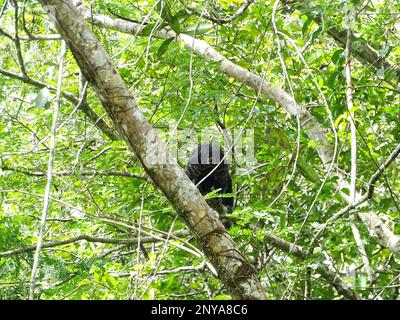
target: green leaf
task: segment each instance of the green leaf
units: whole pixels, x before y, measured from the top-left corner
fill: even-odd
[[[339,64],[338,61],[344,59],[343,55],[344,49],[340,48],[341,49],[338,49],[333,53],[331,57],[331,61],[335,64]]]
[[[291,150],[292,148],[290,141],[290,140],[284,130],[281,129],[277,127],[273,127],[270,131],[268,137],[269,141],[275,144],[280,146],[282,149],[287,150]]]
[[[156,25],[155,23],[150,23],[152,24],[148,24],[142,29],[141,34],[141,35],[146,36],[150,35],[152,31]]]
[[[47,87],[44,87],[38,94],[35,99],[35,104],[38,108],[42,108],[48,103],[50,95],[50,93]]]
[[[313,32],[311,39],[311,42],[314,42],[315,39],[318,38],[318,37],[322,31],[322,27],[320,26],[321,27],[317,28],[317,30]]]
[[[280,212],[280,217],[279,226],[282,231],[285,227],[287,223],[287,214],[286,212],[282,212],[281,214]]]
[[[168,3],[163,1],[160,1],[157,5],[157,7],[156,8],[162,19],[170,23],[172,23],[172,17],[170,9]]]
[[[200,35],[206,33],[210,30],[213,29],[213,25],[209,23],[200,23],[202,24],[194,25],[190,26],[183,31],[181,32],[188,35]]]
[[[182,9],[183,10],[179,10],[175,15],[174,18],[186,18],[190,16],[190,15],[186,10]]]
[[[306,162],[307,161],[299,157],[297,164],[300,173],[308,180],[315,183],[320,182],[320,179],[318,174],[314,168]]]
[[[172,20],[171,24],[170,25],[171,29],[177,34],[181,33],[180,32],[180,26],[179,17],[178,17],[175,15]]]
[[[335,70],[330,74],[332,75],[329,75],[328,79],[325,80],[326,85],[330,88],[333,89],[337,86],[337,79],[340,75],[340,71],[339,70]]]
[[[162,29],[163,28],[169,24],[165,23],[162,23],[157,25],[156,23],[150,23],[152,24],[148,24],[142,29],[141,34],[143,36],[149,36],[152,32],[155,32]],[[154,28],[154,31],[153,30]]]
[[[306,21],[304,23],[302,28],[302,32],[303,36],[307,33],[309,27],[311,22],[312,22],[312,18],[310,17],[308,17]]]
[[[157,54],[159,59],[167,50],[169,45],[172,41],[173,39],[174,41],[174,37],[170,37],[172,38],[169,38],[164,41],[159,48],[158,52]]]

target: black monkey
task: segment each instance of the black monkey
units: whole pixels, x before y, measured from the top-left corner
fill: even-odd
[[[214,144],[208,143],[198,144],[196,149],[192,153],[189,159],[185,172],[190,179],[198,188],[201,194],[205,195],[213,190],[220,189],[219,193],[223,194],[232,193],[232,179],[230,174],[227,158],[220,162],[224,156],[223,152],[219,147]],[[234,203],[234,197],[224,197],[222,198],[214,198],[207,200],[208,204],[216,210],[220,214],[233,212]],[[212,171],[215,167],[216,169]]]

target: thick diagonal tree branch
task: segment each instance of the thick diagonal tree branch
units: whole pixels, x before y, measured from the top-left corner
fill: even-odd
[[[377,69],[385,70],[384,77],[387,80],[391,79],[399,83],[400,79],[400,66],[387,59],[382,55],[368,43],[354,35],[351,35],[351,52],[355,58],[363,64],[368,64]],[[335,27],[331,27],[326,31],[334,40],[338,45],[345,49],[347,41],[347,33],[345,30],[341,30]],[[295,5],[301,12],[311,8],[310,1],[308,0],[296,0],[290,2],[290,5]],[[321,13],[314,13],[312,17],[318,24],[323,25],[323,19]],[[283,0],[282,3],[285,4],[290,1]],[[327,17],[323,18],[327,20]]]
[[[265,294],[256,276],[253,268],[236,248],[232,239],[218,218],[217,213],[209,207],[198,190],[178,165],[176,160],[167,153],[165,146],[133,100],[122,79],[112,64],[111,59],[92,32],[86,25],[84,20],[70,0],[42,0],[43,5],[54,22],[58,30],[67,43],[85,77],[94,88],[103,106],[118,129],[128,144],[134,151],[149,176],[165,195],[200,242],[205,253],[216,269],[221,280],[233,298],[240,299],[265,299]]]
[[[267,81],[261,77],[234,63],[228,59],[203,40],[197,39],[185,34],[176,35],[174,31],[161,30],[154,33],[154,37],[165,39],[174,38],[176,42],[181,43],[188,49],[210,61],[216,62],[222,72],[251,88],[274,101],[284,108],[290,114],[296,117],[299,112],[300,122],[306,133],[310,139],[316,142],[316,149],[320,158],[327,167],[332,160],[333,154],[329,143],[325,135],[325,130],[316,120],[310,112],[298,104],[296,102],[292,96],[274,84]],[[90,23],[103,27],[117,31],[134,35],[141,35],[145,25],[126,21],[119,19],[113,19],[107,16],[101,15],[91,16],[84,8],[80,8]]]
[[[360,44],[361,40],[352,34],[352,41],[351,51],[354,56],[363,64],[368,64],[372,66],[376,69],[380,69],[385,70],[384,78],[392,78],[398,82],[400,81],[400,67],[384,57],[377,52],[372,46],[367,43]],[[331,28],[327,32],[343,49],[346,45],[346,32],[340,30],[336,28]]]
[[[325,129],[318,122],[311,113],[299,106],[289,94],[274,85],[263,80],[262,78],[239,66],[230,61],[204,41],[182,34],[178,36],[172,31],[160,30],[153,35],[157,38],[167,39],[175,36],[176,41],[182,43],[185,47],[208,60],[217,62],[220,68],[223,72],[248,86],[257,90],[259,85],[262,84],[260,92],[285,108],[288,113],[294,115],[300,112],[300,121],[309,138],[317,143],[316,149],[320,158],[326,167],[331,163],[333,153],[332,148],[325,134]],[[119,19],[113,19],[102,15],[89,17],[85,14],[89,21],[99,26],[113,30],[134,35],[140,35],[144,27],[140,24],[126,21]],[[359,216],[369,227],[370,234],[377,236],[381,245],[391,250],[394,248],[386,235],[394,233],[387,228],[378,216],[371,212],[367,215]],[[348,184],[341,178],[340,184],[343,188]],[[356,206],[350,208],[346,207],[346,211],[353,210]]]

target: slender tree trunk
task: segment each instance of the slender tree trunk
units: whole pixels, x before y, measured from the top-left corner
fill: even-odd
[[[115,126],[135,153],[149,176],[165,195],[201,243],[203,250],[215,267],[222,282],[234,299],[265,299],[265,294],[256,276],[254,269],[237,249],[232,239],[224,228],[217,215],[207,204],[197,189],[178,165],[175,159],[168,154],[165,146],[136,105],[119,74],[113,66],[110,58],[92,32],[85,24],[84,20],[70,0],[41,0],[60,33],[67,43],[81,69],[83,74],[95,90],[103,106],[112,120]]]

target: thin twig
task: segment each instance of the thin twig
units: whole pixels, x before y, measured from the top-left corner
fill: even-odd
[[[61,50],[59,66],[59,70],[57,92],[54,105],[53,122],[52,120],[51,135],[49,155],[47,177],[47,182],[45,190],[44,197],[42,215],[39,227],[37,247],[36,248],[32,269],[30,282],[29,299],[34,301],[35,295],[36,277],[39,266],[40,251],[41,251],[43,239],[45,231],[46,219],[47,218],[50,201],[50,196],[53,174],[53,167],[55,156],[57,120],[61,101],[60,99],[61,95],[63,75],[64,60],[66,52],[66,46],[64,41],[61,42]]]
[[[4,13],[7,7],[8,2],[7,0],[5,1],[4,2],[0,12],[0,23],[4,15]]]
[[[137,238],[107,238],[91,236],[84,234],[82,234],[77,236],[69,238],[69,239],[53,241],[42,244],[42,249],[44,249],[62,246],[68,244],[75,243],[80,241],[84,241],[98,243],[111,244],[115,244],[134,245],[138,243],[139,239]],[[1,252],[0,254],[0,258],[18,255],[34,251],[36,250],[36,246],[29,246],[23,248]],[[165,235],[161,235],[156,237],[149,236],[141,237],[140,240],[141,243],[152,243],[160,241],[164,241]],[[174,234],[174,237],[186,236],[188,232],[178,232]]]
[[[135,178],[147,181],[148,177],[144,175],[140,175],[129,172],[123,171],[93,171],[88,170],[88,171],[77,172],[69,170],[65,171],[58,171],[53,172],[53,176],[67,176],[71,175],[84,176],[117,176],[122,177]],[[46,176],[47,174],[46,172],[36,171],[29,169],[13,168],[5,165],[1,165],[0,169],[4,171],[12,171],[20,173],[31,176],[42,177]]]
[[[357,159],[357,142],[354,107],[353,100],[353,92],[351,70],[351,55],[352,37],[351,24],[353,20],[351,11],[348,11],[346,15],[346,22],[347,26],[346,28],[347,34],[345,52],[345,63],[346,89],[346,101],[349,114],[349,118],[351,135],[351,156],[350,191],[349,204],[354,204],[356,200],[356,195]],[[362,241],[360,233],[357,227],[352,220],[350,224],[354,239],[355,239],[356,245],[371,283],[375,281],[370,265],[363,241]]]
[[[119,136],[113,129],[109,127],[107,123],[94,111],[89,106],[86,102],[78,98],[73,94],[69,92],[63,91],[62,96],[73,104],[80,105],[80,111],[81,109],[95,126],[112,140],[115,141],[120,140]],[[49,91],[56,92],[57,88],[54,87],[40,81],[31,78],[27,76],[21,76],[11,72],[1,69],[0,68],[0,73],[6,76],[23,82],[34,86],[41,89],[47,87]]]
[[[236,13],[226,18],[216,18],[209,14],[205,13],[200,13],[195,9],[190,7],[183,2],[185,1],[180,1],[181,4],[185,9],[188,13],[193,14],[197,16],[199,16],[205,19],[221,25],[229,23],[235,20],[236,19],[245,12],[245,11],[250,5],[250,4],[254,2],[254,0],[244,0],[243,4],[242,5],[236,12]]]
[[[20,43],[18,32],[19,31],[18,26],[19,13],[19,9],[18,4],[16,0],[13,0],[14,8],[14,36],[14,42],[16,47],[17,53],[17,57],[18,61],[21,71],[21,72],[25,77],[27,75],[25,67],[21,48]]]
[[[369,280],[371,284],[375,283],[376,280],[374,274],[370,265],[368,256],[366,252],[364,244],[361,238],[361,236],[359,230],[353,221],[350,224],[357,248],[361,256],[363,263],[363,265],[366,270],[368,277]]]
[[[384,172],[397,157],[400,153],[400,144],[398,144],[394,150],[387,159],[378,169],[371,177],[368,183],[369,187],[365,195],[360,198],[354,203],[350,204],[344,208],[339,211],[325,222],[321,228],[318,231],[311,242],[310,248],[313,248],[315,243],[319,238],[330,223],[337,220],[346,214],[358,207],[362,204],[368,200],[372,198],[375,187],[375,184]]]

